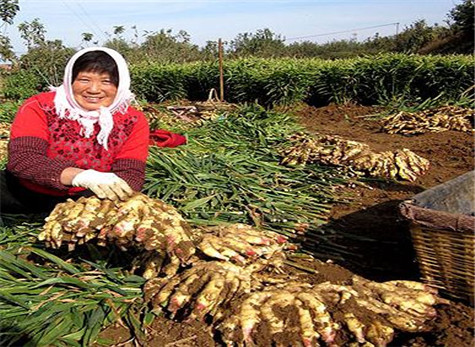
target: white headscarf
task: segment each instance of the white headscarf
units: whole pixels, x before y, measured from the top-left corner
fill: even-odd
[[[54,101],[56,111],[59,117],[78,121],[82,127],[82,135],[87,138],[91,136],[94,130],[94,124],[98,122],[100,129],[97,138],[98,143],[108,150],[108,138],[113,127],[114,123],[112,115],[117,111],[124,113],[130,104],[134,100],[134,96],[130,90],[130,77],[128,68],[125,59],[117,51],[103,47],[90,47],[79,51],[71,57],[66,66],[62,85],[56,88],[50,88],[56,91],[56,95]],[[74,97],[72,89],[72,79],[73,67],[77,59],[84,54],[93,51],[103,51],[112,57],[117,65],[119,80],[116,97],[110,106],[106,107],[100,107],[100,110],[92,111],[84,110],[77,102]]]

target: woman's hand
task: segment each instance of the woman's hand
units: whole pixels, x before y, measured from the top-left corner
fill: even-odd
[[[107,198],[111,200],[125,200],[134,193],[128,184],[114,173],[106,172],[101,172],[90,169],[78,173],[72,180],[71,185],[77,187],[83,187],[89,189],[102,199]]]

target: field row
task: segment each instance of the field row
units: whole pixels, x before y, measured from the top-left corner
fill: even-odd
[[[262,59],[254,58],[225,61],[223,66],[224,84],[224,99],[229,102],[258,102],[262,105],[287,104],[302,101],[317,106],[333,103],[353,102],[364,105],[386,104],[395,100],[422,102],[431,99],[458,101],[473,84],[473,74],[475,63],[473,56],[456,55],[452,56],[424,56],[401,54],[382,54],[378,56],[336,60],[306,59]],[[200,62],[184,64],[165,64],[161,63],[131,66],[132,88],[139,99],[151,102],[182,99],[197,100],[206,100],[212,88],[219,90],[220,75],[218,63]],[[12,100],[24,99],[54,84],[36,71],[28,70],[20,70],[6,77],[2,90],[5,97]]]
[[[334,102],[338,103],[350,101],[366,105],[384,104],[397,98],[419,101],[439,97],[448,100],[458,100],[463,92],[473,84],[474,58],[466,56],[422,56],[398,54],[386,54],[374,57],[339,60],[334,61],[315,59],[250,59],[227,61],[224,66],[225,99],[230,102],[258,102],[263,105],[278,104],[288,104],[298,101],[304,101],[310,104],[319,106]],[[210,88],[219,89],[219,69],[217,63],[195,63],[182,65],[160,65],[132,66],[133,89],[139,97],[153,102],[174,99],[206,100]]]

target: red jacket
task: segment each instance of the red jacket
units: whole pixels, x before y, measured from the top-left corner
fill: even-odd
[[[148,154],[149,136],[149,126],[144,114],[130,106],[124,114],[117,112],[113,115],[114,125],[108,140],[108,150],[104,149],[95,139],[100,129],[96,122],[93,135],[88,139],[81,135],[82,128],[78,122],[66,119],[60,119],[55,111],[54,102],[55,91],[36,95],[26,100],[19,110],[13,122],[11,129],[7,169],[20,179],[21,183],[28,188],[37,192],[53,195],[70,195],[82,189],[61,184],[60,179],[61,172],[68,167],[75,167],[83,169],[92,169],[104,172],[113,172],[123,179],[135,190],[140,191],[144,183],[146,159]]]

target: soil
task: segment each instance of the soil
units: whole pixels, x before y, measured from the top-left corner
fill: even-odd
[[[303,105],[293,112],[308,131],[325,135],[336,135],[368,144],[375,151],[392,150],[407,148],[430,161],[431,167],[427,174],[410,183],[376,180],[368,180],[361,184],[339,187],[337,193],[345,202],[336,204],[332,209],[329,223],[322,227],[322,240],[319,245],[303,246],[322,261],[318,267],[318,276],[308,276],[308,282],[319,283],[329,280],[333,283],[346,283],[355,274],[376,281],[400,279],[421,281],[417,260],[411,241],[408,223],[399,216],[398,206],[401,202],[428,188],[433,187],[474,169],[474,147],[472,134],[450,131],[435,133],[428,133],[410,137],[399,135],[392,135],[381,132],[379,122],[370,116],[379,112],[378,108],[350,105],[331,105],[319,108]],[[472,304],[451,299],[450,303],[436,306],[438,314],[430,323],[429,332],[396,334],[391,346],[411,346],[415,347],[434,346],[474,346],[474,312]],[[154,321],[148,330],[147,339],[141,342],[147,346],[220,346],[208,325],[202,322],[178,322],[160,317]],[[123,343],[130,339],[126,329],[119,327],[111,327],[101,334],[118,345],[133,346],[133,342]]]

